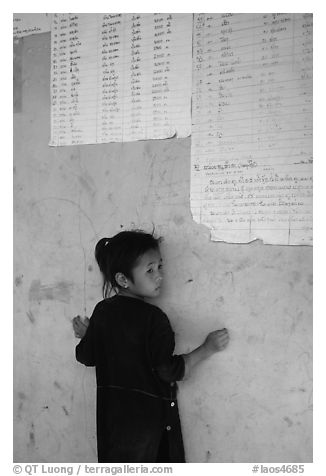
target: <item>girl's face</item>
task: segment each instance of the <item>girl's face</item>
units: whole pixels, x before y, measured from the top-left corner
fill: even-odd
[[[159,296],[160,292],[160,289],[163,277],[162,268],[162,259],[159,251],[154,249],[148,251],[138,259],[136,266],[132,270],[133,282],[129,279],[127,279],[127,288],[123,288],[121,294],[127,295],[133,297],[140,298],[151,298]]]

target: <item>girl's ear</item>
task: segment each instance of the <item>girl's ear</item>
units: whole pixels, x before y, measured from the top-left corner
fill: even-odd
[[[119,272],[115,274],[115,279],[118,285],[123,288],[128,288],[128,280],[124,274],[120,272]]]

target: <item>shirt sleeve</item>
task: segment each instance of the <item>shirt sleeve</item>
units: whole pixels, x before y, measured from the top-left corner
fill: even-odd
[[[161,311],[153,316],[152,324],[149,339],[150,352],[153,369],[160,379],[166,382],[174,382],[183,379],[185,371],[185,363],[183,357],[180,355],[173,355],[175,344],[174,333],[171,327],[168,317]]]
[[[184,378],[185,370],[185,362],[182,355],[173,355],[170,359],[156,368],[156,372],[160,379],[166,382],[173,382],[181,380]]]
[[[95,336],[94,327],[95,321],[94,316],[96,312],[97,307],[96,306],[90,319],[89,325],[84,336],[76,347],[75,353],[77,361],[87,366],[96,366],[95,351]]]

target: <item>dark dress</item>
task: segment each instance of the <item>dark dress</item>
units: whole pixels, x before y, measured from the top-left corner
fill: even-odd
[[[76,359],[87,366],[96,366],[97,394],[97,434],[98,462],[171,462],[180,463],[185,462],[183,443],[176,396],[177,390],[176,381],[183,379],[185,368],[183,356],[173,355],[175,343],[174,335],[167,317],[159,308],[142,300],[118,295],[99,302],[94,309],[86,334],[76,347]]]

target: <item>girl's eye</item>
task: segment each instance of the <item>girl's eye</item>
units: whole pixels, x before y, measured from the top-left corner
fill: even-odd
[[[153,269],[150,269],[146,271],[149,273],[153,273]]]

